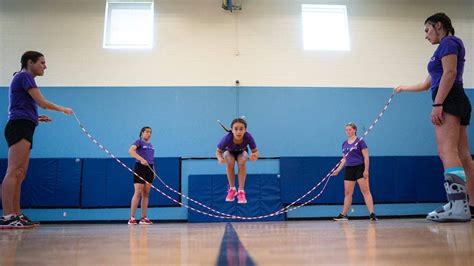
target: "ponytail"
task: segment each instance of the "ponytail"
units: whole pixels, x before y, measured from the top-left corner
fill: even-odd
[[[427,23],[433,26],[434,26],[439,22],[442,24],[444,29],[446,30],[446,34],[449,35],[450,33],[453,35],[455,35],[455,31],[453,25],[452,27],[451,19],[444,13],[440,13],[437,13],[431,16],[426,19],[424,24],[428,24]]]
[[[217,121],[222,128],[227,132],[231,132],[231,130],[226,128],[220,120],[217,120]]]

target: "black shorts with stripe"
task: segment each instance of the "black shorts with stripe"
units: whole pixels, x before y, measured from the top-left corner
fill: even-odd
[[[466,126],[470,124],[471,112],[472,109],[470,101],[465,92],[462,84],[454,84],[443,103],[443,111],[452,115],[456,116],[460,118],[460,123],[462,126]],[[432,94],[432,99],[434,103],[438,90],[437,88]]]

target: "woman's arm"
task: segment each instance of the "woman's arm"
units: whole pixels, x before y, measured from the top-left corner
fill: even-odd
[[[337,176],[343,168],[345,166],[346,160],[344,157],[341,159],[341,163],[340,164],[334,171],[331,175],[332,176]]]
[[[450,54],[441,58],[443,68],[443,72],[440,83],[435,100],[434,99],[434,104],[443,104],[453,85],[457,74],[457,68],[456,70],[457,62],[457,54]],[[440,106],[433,106],[432,114],[431,115],[432,123],[435,125],[440,125],[443,123],[443,119],[442,115],[443,109],[442,105]]]
[[[362,148],[362,152],[364,159],[364,163],[365,167],[363,175],[364,178],[368,178],[369,176],[369,157],[368,148],[364,148],[363,150]]]
[[[250,159],[251,161],[255,161],[257,160],[259,156],[259,152],[257,148],[256,148],[252,150],[251,151]]]
[[[148,162],[136,152],[137,146],[135,145],[131,145],[131,147],[129,149],[129,153],[131,156],[139,161],[140,161],[141,164],[146,166],[147,164],[148,166]]]
[[[218,162],[222,164],[224,163],[224,159],[222,153],[223,155],[222,149],[221,151],[218,147],[216,150],[216,155]]]
[[[431,77],[428,75],[426,79],[422,82],[417,84],[411,85],[401,85],[397,86],[394,90],[398,93],[404,91],[411,91],[415,92],[424,91],[429,89],[431,85]]]
[[[65,107],[57,105],[45,99],[38,88],[32,88],[27,91],[30,95],[41,108],[56,111],[62,112],[66,114],[71,114],[73,113],[72,109]]]

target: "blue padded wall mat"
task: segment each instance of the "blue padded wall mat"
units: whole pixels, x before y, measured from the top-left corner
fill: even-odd
[[[22,185],[21,196],[21,204],[22,208],[32,208],[39,207],[43,208],[68,207],[80,207],[80,202],[81,174],[82,160],[66,158],[57,159],[57,158],[30,159],[26,177]],[[3,179],[7,168],[7,159],[0,159],[0,183]]]
[[[108,207],[125,207],[130,206],[130,202],[134,192],[133,177],[129,171],[113,159],[85,159],[83,170],[82,196],[81,207],[87,208]],[[180,158],[155,158],[155,169],[162,180],[175,190],[180,191]],[[150,196],[149,207],[167,207],[178,206],[180,205],[163,196],[152,188],[150,192]],[[169,195],[175,200],[180,201],[181,199],[179,195],[173,193],[167,189],[155,178],[153,185]],[[134,158],[118,158],[133,170],[135,163]]]
[[[371,192],[376,203],[412,203],[435,202],[445,202],[446,198],[443,185],[443,168],[441,162],[437,156],[400,156],[378,157],[372,156],[370,160],[370,182]],[[319,182],[332,168],[340,159],[340,157],[281,157],[280,162],[281,186],[282,203],[289,204],[304,194]],[[343,170],[339,175],[331,178],[325,191],[320,197],[311,204],[342,204],[344,196]],[[363,198],[357,185],[352,199],[354,204],[364,204]],[[300,204],[310,198],[320,191],[321,186],[307,197],[299,201]]]
[[[226,175],[189,175],[189,196],[194,199],[203,203],[216,210],[233,215],[244,216],[257,216],[271,213],[281,209],[282,207],[280,192],[280,180],[277,174],[249,174],[247,176],[245,189],[248,203],[244,204],[238,204],[237,199],[233,202],[226,202],[225,199],[227,192],[228,184]],[[245,221],[238,219],[223,219],[211,217],[189,210],[188,211],[188,222],[214,222]],[[259,221],[281,221],[285,219],[284,214],[279,215],[258,220]],[[209,213],[217,214],[190,201],[190,206]]]

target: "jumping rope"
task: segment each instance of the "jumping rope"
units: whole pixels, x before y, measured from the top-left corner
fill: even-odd
[[[383,116],[395,95],[395,91],[393,91],[383,109],[369,127],[354,145],[332,169],[328,173],[321,181],[302,196],[283,208],[275,212],[269,214],[252,217],[239,216],[220,212],[198,201],[191,198],[167,185],[157,174],[152,168],[148,166],[151,170],[156,178],[167,188],[171,191],[195,203],[200,206],[218,214],[218,215],[199,210],[176,200],[147,181],[144,178],[137,174],[95,139],[85,128],[75,113],[73,113],[76,120],[81,129],[91,141],[130,172],[134,174],[151,186],[154,189],[167,198],[178,204],[198,213],[216,218],[228,219],[256,220],[274,216],[289,212],[304,206],[308,204],[320,196],[324,191],[330,179],[332,174],[347,156],[351,152],[356,148],[358,143],[364,139],[378,122],[382,116]],[[312,198],[305,202],[297,206],[289,208],[307,196],[323,183],[324,181],[324,185],[320,192]],[[226,130],[228,129],[219,121],[217,122]]]

